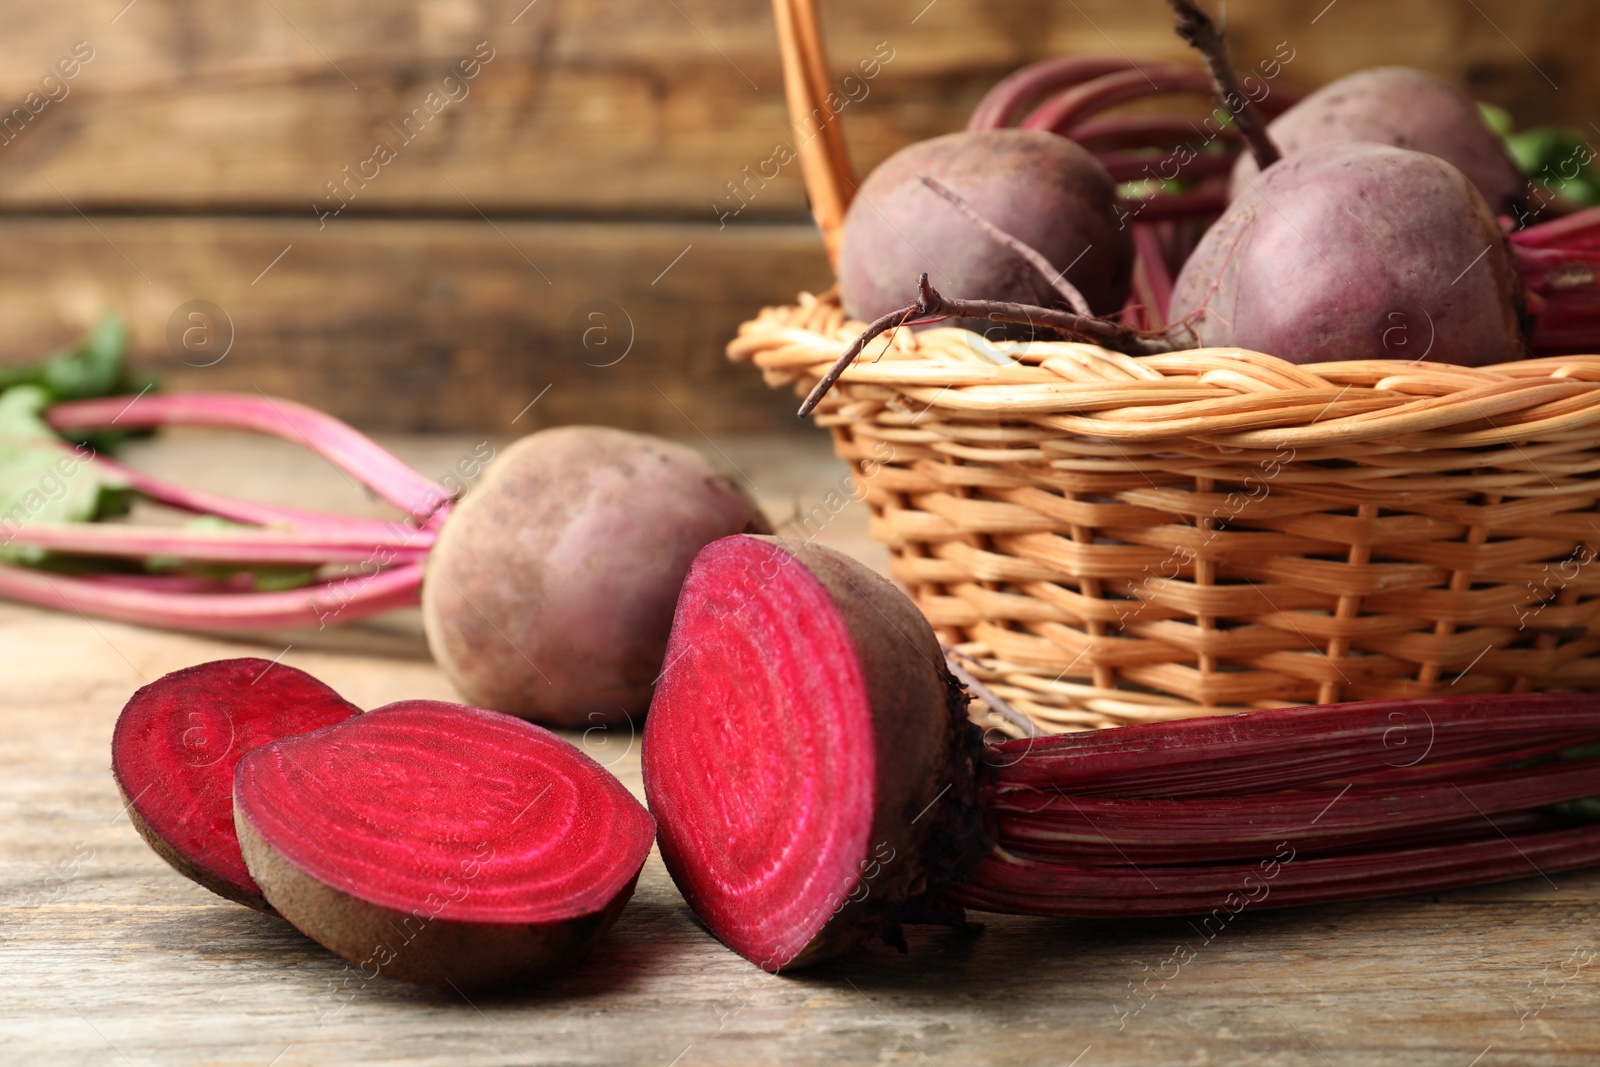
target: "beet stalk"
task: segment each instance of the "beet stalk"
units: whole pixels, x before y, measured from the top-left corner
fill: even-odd
[[[1030,105],[1045,93],[1061,90],[1104,75],[1126,70],[1133,66],[1132,61],[1122,57],[1090,55],[1052,58],[1023,67],[1005,78],[989,90],[971,114],[966,128],[971,131],[998,129],[1008,126]]]
[[[1264,171],[1281,157],[1279,151],[1267,132],[1266,124],[1251,98],[1244,92],[1230,63],[1225,39],[1215,24],[1193,0],[1168,0],[1175,13],[1175,29],[1178,35],[1200,52],[1206,62],[1217,99],[1232,114],[1257,166]]]
[[[12,523],[5,530],[8,543],[36,545],[58,554],[105,558],[168,558],[245,568],[266,563],[294,563],[314,567],[342,563],[365,565],[358,577],[321,576],[302,588],[245,592],[226,582],[181,589],[158,585],[130,586],[116,574],[69,576],[0,563],[0,596],[37,605],[154,626],[215,631],[322,625],[331,618],[349,621],[418,602],[424,560],[453,504],[451,493],[340,421],[288,400],[227,394],[160,394],[132,398],[117,397],[57,404],[45,413],[52,428],[75,431],[195,426],[243,430],[279,437],[309,448],[406,515],[406,522],[383,522],[252,503],[178,487],[97,456],[89,461],[120,476],[134,490],[170,507],[249,526],[217,530],[125,524]]]
[[[1575,825],[1548,806],[1600,792],[1600,760],[1547,754],[1600,738],[1600,696],[1519,694],[1375,702],[1255,712],[983,745],[927,622],[890,583],[838,553],[800,542],[739,535],[708,545],[689,572],[644,736],[643,771],[664,861],[688,901],[713,933],[747,959],[773,971],[819,961],[877,935],[902,944],[901,923],[960,920],[961,906],[1044,915],[1177,915],[1353,899],[1452,887],[1600,864],[1600,827]]]
[[[1330,785],[1319,788],[1215,797],[1204,800],[1088,797],[1060,791],[996,791],[994,811],[1003,818],[999,844],[1008,851],[1070,857],[1078,862],[1110,865],[1188,863],[1244,858],[1269,852],[1276,842],[1292,838],[1300,851],[1331,849],[1389,838],[1403,829],[1428,830],[1459,824],[1466,820],[1563,802],[1591,794],[1600,782],[1600,760],[1567,762],[1556,768],[1542,765],[1439,783],[1395,787],[1374,784],[1364,788]]]
[[[721,535],[771,529],[747,493],[696,451],[679,443],[602,427],[561,427],[532,434],[497,454],[479,449],[456,464],[463,481],[484,474],[463,500],[342,422],[287,400],[227,393],[122,397],[57,404],[45,413],[56,432],[191,426],[240,430],[276,436],[309,448],[402,514],[386,522],[253,503],[186,489],[95,456],[79,457],[117,484],[179,511],[223,521],[208,527],[44,521],[20,505],[0,518],[0,544],[40,567],[0,563],[0,596],[53,608],[147,625],[214,632],[321,626],[421,603],[430,650],[461,691],[476,703],[558,725],[590,727],[644,712],[659,669],[678,589],[695,551]],[[262,587],[257,577],[267,568],[288,569],[291,588]],[[130,575],[129,564],[178,572]],[[52,567],[67,556],[82,565],[67,573]]]
[[[1026,860],[996,850],[987,856],[972,880],[953,893],[958,903],[987,911],[1070,917],[1118,917],[1196,915],[1220,911],[1236,913],[1245,906],[1274,907],[1322,904],[1444,889],[1565,871],[1600,864],[1600,826],[1507,836],[1496,833],[1481,840],[1444,846],[1303,859],[1292,848],[1282,856],[1271,852],[1258,863],[1228,866],[1094,867]]]
[[[1508,237],[1513,262],[1531,305],[1537,305],[1535,326],[1529,342],[1536,355],[1551,355],[1593,352],[1600,348],[1600,208],[1591,208],[1571,215],[1515,230]]]

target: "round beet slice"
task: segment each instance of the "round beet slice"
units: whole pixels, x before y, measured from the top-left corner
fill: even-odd
[[[112,740],[112,770],[134,826],[157,853],[181,873],[219,895],[258,910],[272,911],[245,865],[234,828],[232,797],[235,767],[243,754],[265,743],[345,721],[362,711],[322,682],[297,669],[257,658],[239,658],[209,662],[171,673],[138,690],[120,713]]]
[[[235,785],[235,821],[246,862],[269,902],[293,925],[368,974],[461,989],[521,983],[573,964],[612,923],[632,893],[655,833],[651,815],[608,771],[555,734],[506,714],[435,701],[394,703],[347,722],[263,746],[238,763]]]
[[[963,859],[976,853],[976,728],[967,724],[964,695],[946,671],[937,638],[909,600],[886,581],[844,555],[803,542],[741,535],[714,542],[698,555],[681,594],[662,679],[657,687],[644,731],[643,768],[647,799],[658,820],[661,852],[675,883],[713,934],[737,952],[771,972],[820,960],[879,933],[898,943],[900,922],[925,917],[946,883],[963,875]]]

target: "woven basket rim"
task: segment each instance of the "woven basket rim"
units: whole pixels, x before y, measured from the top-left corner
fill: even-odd
[[[1459,448],[1514,444],[1577,433],[1600,426],[1600,355],[1551,356],[1470,368],[1437,362],[1372,359],[1297,365],[1275,356],[1238,348],[1193,349],[1136,358],[1080,342],[996,342],[957,326],[899,330],[869,345],[817,410],[823,424],[865,399],[895,395],[912,408],[944,419],[1033,423],[1071,434],[1134,442],[1180,439],[1231,448],[1346,446],[1404,438],[1411,448]],[[842,313],[835,290],[821,295],[801,294],[795,305],[763,308],[726,347],[729,359],[754,363],[770,375],[809,387],[835,362],[866,327]]]

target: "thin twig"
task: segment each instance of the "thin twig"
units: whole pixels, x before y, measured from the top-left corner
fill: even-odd
[[[984,702],[993,714],[1006,721],[1019,730],[1027,737],[1041,737],[1045,734],[1029,717],[1017,711],[985,685],[972,673],[956,662],[957,657],[973,662],[972,658],[954,649],[946,649],[947,666],[956,677],[975,695]]]
[[[1069,337],[1129,355],[1148,355],[1173,351],[1176,346],[1166,338],[1147,336],[1119,323],[1062,309],[1053,309],[1003,301],[950,299],[933,289],[925,272],[918,280],[919,296],[917,300],[876,319],[835,363],[808,395],[798,411],[800,418],[810,414],[868,343],[886,331],[899,326],[946,318],[968,318],[1046,327]]]
[[[1219,102],[1233,116],[1259,168],[1263,171],[1281,158],[1279,150],[1268,134],[1263,117],[1252,99],[1243,92],[1237,75],[1230,64],[1225,39],[1213,21],[1193,0],[1168,0],[1176,16],[1175,29],[1176,33],[1201,54],[1208,66]]]
[[[934,178],[922,175],[921,180],[932,191],[950,203],[994,241],[1015,253],[1032,266],[1079,315],[1090,316],[1094,314],[1081,292],[1038,250],[986,219],[961,196]]]

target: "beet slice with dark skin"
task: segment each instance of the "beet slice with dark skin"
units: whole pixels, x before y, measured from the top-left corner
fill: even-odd
[[[540,727],[501,713],[436,701],[414,700],[389,705],[347,722],[259,747],[238,763],[235,785],[235,821],[245,860],[269,902],[296,927],[372,977],[378,974],[437,987],[463,990],[520,984],[572,966],[609,927],[631,895],[655,834],[654,819],[614,776],[575,747]]]
[[[235,767],[243,754],[269,741],[326,727],[360,714],[362,710],[313,677],[292,667],[256,658],[238,658],[205,663],[169,674],[135,692],[118,718],[112,741],[112,770],[134,826],[157,853],[182,874],[223,897],[262,911],[272,911],[247,869],[234,830],[232,793]]]
[[[920,612],[890,584],[841,554],[803,542],[735,535],[703,549],[689,573],[644,735],[643,768],[647,799],[660,824],[661,855],[679,888],[714,935],[769,972],[827,958],[882,932],[897,941],[899,924],[936,896],[942,882],[963,873],[952,858],[974,851],[976,729],[966,722],[964,694],[948,673],[937,639]]]

